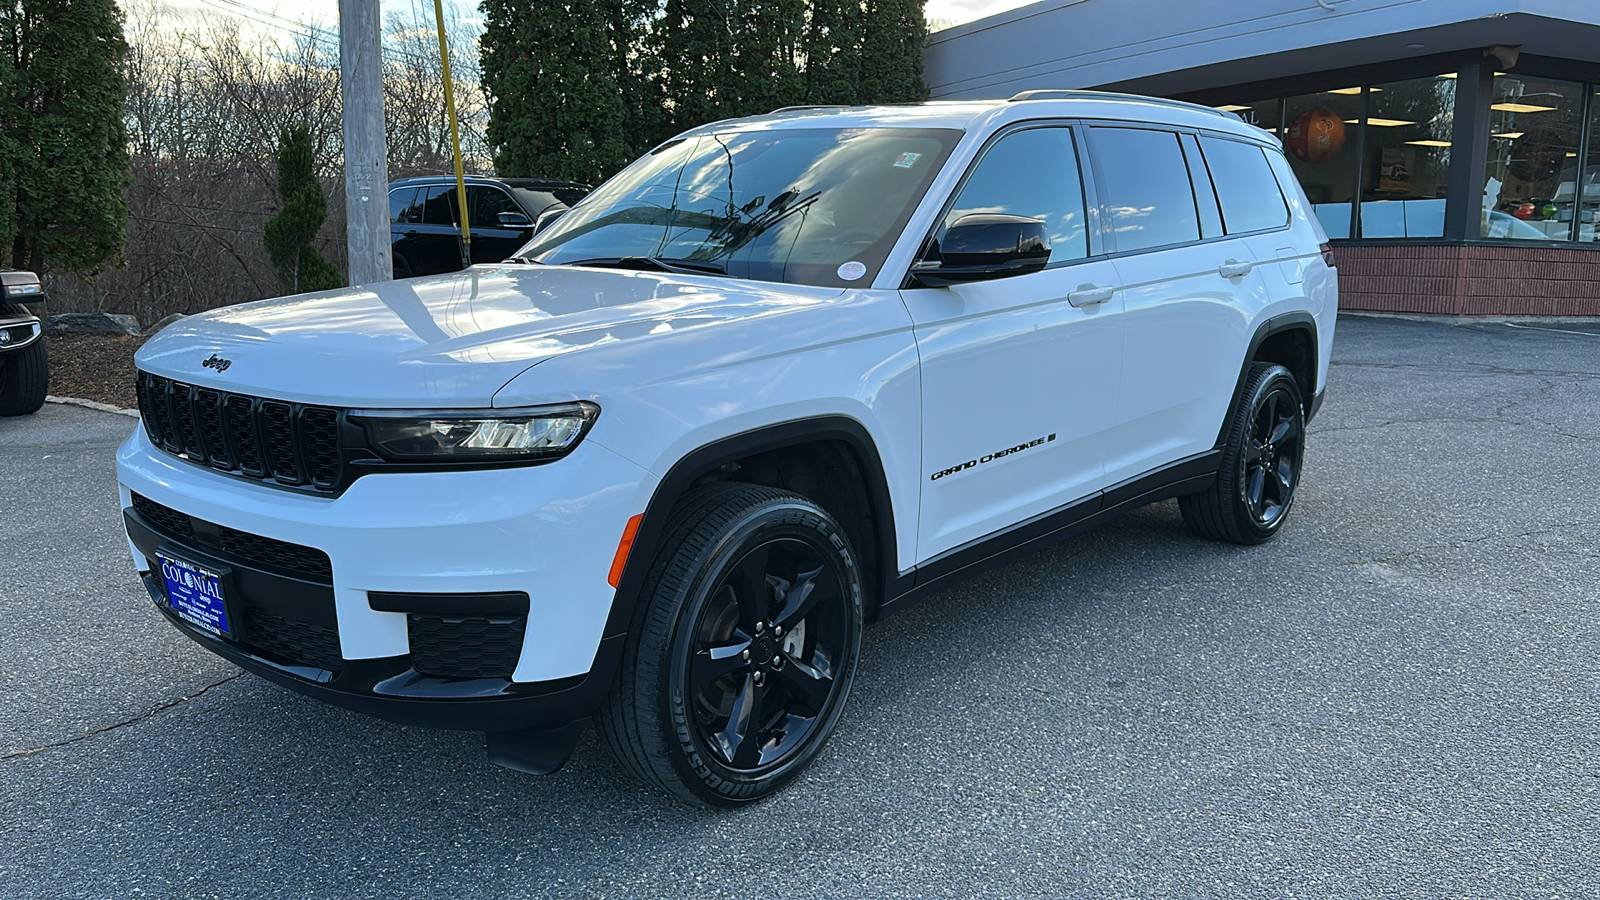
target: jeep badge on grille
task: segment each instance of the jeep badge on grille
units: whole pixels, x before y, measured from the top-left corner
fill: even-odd
[[[223,372],[231,366],[231,360],[223,358],[214,353],[211,356],[202,362],[202,366],[214,369],[219,373]]]

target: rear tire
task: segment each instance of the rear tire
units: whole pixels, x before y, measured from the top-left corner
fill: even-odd
[[[42,337],[25,349],[0,356],[0,416],[13,416],[34,413],[43,406],[48,390],[48,353]]]
[[[802,497],[776,489],[740,483],[718,483],[690,491],[676,509],[648,575],[617,679],[595,720],[599,734],[622,765],[638,779],[687,801],[712,806],[735,806],[761,799],[782,787],[814,759],[834,729],[846,701],[860,647],[864,594],[856,557],[843,530],[826,511]]]
[[[1219,470],[1213,485],[1204,491],[1179,498],[1179,507],[1188,526],[1202,537],[1244,545],[1260,544],[1275,536],[1288,516],[1298,485],[1303,462],[1305,425],[1301,389],[1289,371],[1281,365],[1255,362],[1250,369],[1229,418]]]

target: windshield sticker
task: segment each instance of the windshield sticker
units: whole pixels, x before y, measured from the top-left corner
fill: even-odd
[[[864,263],[857,261],[849,261],[840,265],[837,270],[837,274],[840,279],[848,281],[852,281],[860,279],[866,272],[866,267]]]
[[[912,168],[923,154],[912,152],[907,152],[901,154],[893,164],[893,167],[907,169]]]

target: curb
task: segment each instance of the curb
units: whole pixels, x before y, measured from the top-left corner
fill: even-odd
[[[119,414],[139,419],[139,413],[137,409],[120,408],[113,405],[80,398],[62,397],[51,395],[46,397],[46,402],[50,403],[76,406],[104,412]]]

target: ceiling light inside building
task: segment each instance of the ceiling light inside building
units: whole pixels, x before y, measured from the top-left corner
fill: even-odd
[[[1525,132],[1509,132],[1493,134],[1492,136],[1498,138],[1514,140],[1522,137]]]
[[[1551,111],[1556,107],[1507,102],[1492,104],[1491,108],[1495,110],[1516,113],[1533,113]]]
[[[1238,112],[1251,109],[1253,107],[1241,105],[1231,104],[1214,107],[1216,109],[1226,112]]]
[[[1404,142],[1409,145],[1428,147],[1452,147],[1449,141],[1431,140],[1417,140]]]
[[[1366,120],[1369,125],[1381,127],[1395,127],[1415,125],[1417,123],[1413,121],[1383,118],[1379,117],[1370,117]],[[1346,123],[1353,124],[1359,123],[1359,119],[1348,119]]]

